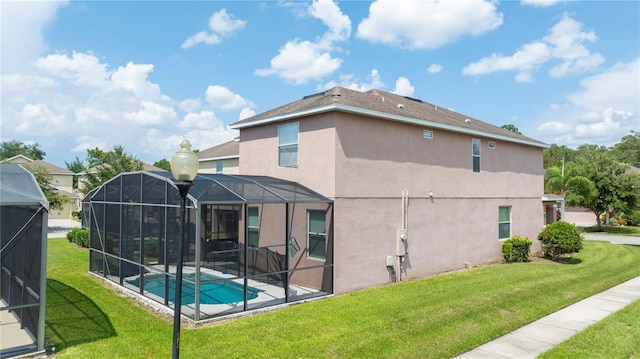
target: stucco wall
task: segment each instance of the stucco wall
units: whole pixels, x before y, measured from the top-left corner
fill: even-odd
[[[299,166],[295,168],[277,168],[277,123],[240,130],[240,173],[245,174],[260,174],[296,181],[334,200],[335,294],[387,283],[394,278],[415,278],[501,260],[501,243],[498,238],[498,212],[500,206],[511,206],[511,233],[530,238],[534,242],[532,252],[540,249],[536,237],[544,222],[541,200],[543,189],[542,148],[495,140],[495,149],[489,149],[487,138],[456,133],[349,114],[332,112],[300,120],[299,147]],[[407,212],[409,239],[409,249],[401,270],[396,252],[397,230],[402,227],[402,190],[408,191],[409,203]],[[472,173],[472,137],[481,139],[481,173]],[[385,259],[389,255],[394,257],[395,274],[390,276]],[[424,139],[424,129],[433,131],[433,139]]]
[[[223,169],[222,174],[239,174],[239,158],[232,158],[230,159],[223,159]],[[216,168],[216,164],[217,160],[208,160],[204,161],[199,161],[199,168],[198,173],[208,173],[213,174],[217,173]]]

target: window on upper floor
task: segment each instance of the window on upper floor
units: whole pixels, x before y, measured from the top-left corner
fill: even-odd
[[[480,164],[481,148],[480,139],[472,139],[472,162],[473,172],[475,173],[479,173],[480,171]]]
[[[296,122],[278,126],[278,167],[294,167],[298,166],[298,141],[299,123]]]
[[[224,165],[222,160],[217,160],[216,163],[216,173],[223,173],[223,171]]]

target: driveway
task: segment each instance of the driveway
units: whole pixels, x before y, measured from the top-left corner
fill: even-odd
[[[48,219],[48,238],[57,238],[66,237],[66,235],[72,228],[81,226],[80,222],[74,220],[68,219]]]

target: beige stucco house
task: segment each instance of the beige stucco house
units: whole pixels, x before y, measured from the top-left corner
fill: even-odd
[[[199,161],[199,173],[211,173],[234,174],[239,174],[239,139],[235,139],[201,151],[196,154]]]
[[[417,99],[377,90],[362,92],[336,87],[234,123],[231,128],[239,130],[239,173],[243,175],[264,175],[297,182],[333,200],[333,226],[324,230],[333,234],[333,241],[327,241],[326,255],[334,259],[334,293],[341,293],[409,278],[417,278],[501,260],[501,242],[515,234],[530,238],[533,243],[532,252],[541,249],[536,237],[546,220],[543,199],[543,149],[549,147],[544,143],[473,118]],[[305,249],[314,236],[310,211]],[[313,260],[322,261],[321,256],[313,255]]]
[[[3,163],[18,164],[28,168],[43,168],[48,171],[52,178],[50,185],[61,195],[68,198],[69,202],[65,204],[63,210],[58,210],[50,209],[48,218],[55,219],[63,218],[65,219],[72,218],[72,211],[79,211],[81,207],[81,196],[77,191],[73,189],[73,178],[76,174],[68,169],[62,168],[42,160],[33,160],[23,155],[18,155],[2,161]]]

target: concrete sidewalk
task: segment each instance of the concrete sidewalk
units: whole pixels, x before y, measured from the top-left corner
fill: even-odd
[[[70,219],[48,219],[48,238],[65,238],[67,233],[74,227],[81,227],[81,223],[77,221]]]
[[[640,299],[640,276],[585,299],[531,323],[499,338],[478,347],[456,358],[533,358],[566,340],[578,332],[601,320],[631,303]]]

